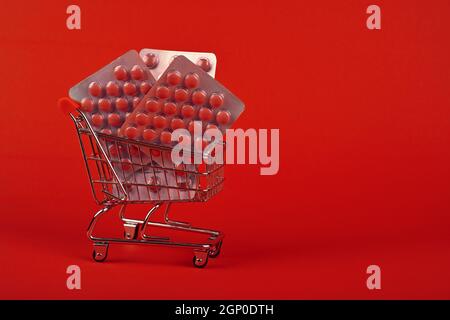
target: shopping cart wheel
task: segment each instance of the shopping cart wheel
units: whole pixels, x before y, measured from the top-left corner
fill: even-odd
[[[94,244],[93,255],[93,259],[97,262],[102,262],[106,260],[108,252],[108,243],[96,243]]]
[[[208,253],[209,257],[214,258],[218,257],[221,251],[222,244],[222,240],[220,240],[216,245],[212,246]]]
[[[203,268],[207,265],[208,261],[208,253],[205,251],[196,251],[194,256],[193,259],[193,263],[195,267],[199,268]]]

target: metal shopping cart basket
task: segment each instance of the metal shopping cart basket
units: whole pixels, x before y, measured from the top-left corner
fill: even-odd
[[[71,117],[75,125],[94,198],[103,208],[94,214],[87,231],[88,238],[93,242],[93,260],[101,262],[107,258],[109,243],[134,244],[146,244],[170,246],[189,247],[194,249],[193,265],[200,268],[207,266],[208,257],[217,257],[221,249],[224,234],[218,231],[194,227],[185,222],[176,221],[169,219],[169,212],[172,204],[178,202],[204,202],[208,200],[222,189],[224,181],[224,164],[184,165],[175,166],[170,158],[170,148],[158,145],[154,145],[110,135],[95,132],[84,114],[78,110],[78,105],[68,98],[62,98],[58,102],[60,108]],[[94,235],[94,228],[100,217],[104,215],[118,205],[119,216],[124,228],[124,238],[102,237]],[[202,242],[188,242],[174,241],[167,237],[149,235],[148,226],[203,234],[208,239]],[[151,205],[143,220],[133,219],[125,217],[126,209],[129,204],[147,204]],[[155,222],[150,220],[156,212],[163,210],[163,222]]]

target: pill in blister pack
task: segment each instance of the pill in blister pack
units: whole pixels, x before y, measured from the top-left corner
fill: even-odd
[[[127,116],[140,101],[140,100],[151,88],[155,81],[153,77],[135,49],[131,50],[126,53],[76,85],[70,89],[69,96],[74,100],[80,103],[80,109],[86,116],[95,130],[107,134],[117,134],[118,130],[124,122]]]
[[[191,61],[199,66],[206,72],[213,77],[215,77],[216,67],[217,61],[216,57],[214,53],[191,52],[177,51],[168,50],[148,49],[147,48],[140,51],[140,55],[144,62],[150,70],[154,77],[158,79],[174,59],[178,56],[183,55]]]
[[[194,121],[201,121],[203,129],[216,128],[222,131],[230,127],[244,110],[244,104],[227,89],[198,66],[183,56],[178,56],[172,62],[151,89],[145,96],[120,129],[120,135],[126,138],[140,140],[153,143],[167,145],[172,145],[171,136],[172,131],[179,128],[186,128],[193,134]]]

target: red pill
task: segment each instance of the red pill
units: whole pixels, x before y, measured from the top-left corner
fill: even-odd
[[[184,83],[187,88],[196,88],[199,84],[199,76],[195,73],[190,73],[185,76]]]
[[[172,140],[171,142],[171,137],[172,137],[171,133],[167,131],[163,131],[162,133],[161,131],[160,137],[160,141],[165,144],[171,144]]]
[[[106,91],[107,95],[111,96],[116,97],[120,96],[120,89],[119,85],[115,82],[113,81],[109,81],[106,86]]]
[[[123,159],[121,162],[121,166],[124,171],[128,171],[132,169],[132,161],[129,159]]]
[[[161,103],[153,99],[150,99],[145,102],[145,108],[150,112],[155,113],[160,111],[161,107]]]
[[[114,75],[117,80],[123,81],[127,80],[128,77],[126,68],[124,66],[118,65],[120,66],[116,66],[113,71]]]
[[[158,115],[153,117],[153,124],[155,128],[161,129],[166,127],[167,125],[167,119],[163,116]]]
[[[102,98],[98,100],[98,106],[99,110],[106,112],[111,112],[112,110],[112,104],[110,100],[105,98]]]
[[[186,104],[181,107],[181,115],[185,118],[189,118],[193,116],[195,112],[195,111],[194,107],[188,104]]]
[[[218,108],[222,106],[224,102],[224,98],[222,94],[216,93],[212,93],[209,99],[209,104],[210,104],[212,108]]]
[[[201,109],[200,107],[199,113],[198,115],[200,120],[208,122],[209,121],[212,119],[213,115],[212,111],[209,108],[203,107]]]
[[[184,123],[182,119],[177,118],[173,118],[171,122],[171,128],[174,130],[182,128],[184,128]]]
[[[121,122],[121,117],[116,113],[112,113],[108,115],[108,122],[111,126],[116,127],[120,127],[122,120]]]
[[[127,99],[123,98],[119,98],[115,100],[115,105],[117,109],[123,112],[127,112],[129,107]]]
[[[165,86],[159,86],[156,90],[156,96],[161,99],[165,99],[169,97],[170,93],[169,88]]]
[[[196,105],[202,105],[205,103],[207,95],[205,91],[201,90],[197,90],[192,93],[192,98],[191,96],[192,102]]]
[[[123,89],[125,94],[130,96],[134,96],[136,94],[137,90],[135,83],[127,82],[123,85]]]
[[[138,129],[135,127],[131,126],[125,129],[125,134],[128,138],[133,139],[135,139],[138,135]]]
[[[90,95],[96,97],[100,97],[102,94],[102,89],[101,85],[97,82],[91,82],[88,87],[88,91]]]
[[[145,129],[143,132],[143,139],[147,141],[151,141],[155,140],[157,136],[157,132],[155,130],[151,129]]]
[[[165,114],[170,116],[176,114],[177,110],[177,107],[175,103],[171,102],[168,102],[164,104],[163,110]]]
[[[148,124],[150,119],[148,115],[144,113],[138,113],[135,118],[136,123],[141,126],[144,126]]]
[[[132,79],[137,80],[142,80],[144,77],[144,71],[141,66],[137,65],[134,65],[131,70],[130,73]]]
[[[138,105],[140,103],[141,99],[137,97],[135,97],[134,99],[133,97],[132,104],[134,110]]]
[[[177,88],[174,93],[174,99],[178,102],[182,102],[187,100],[188,98],[188,91],[186,90],[181,88]]]
[[[176,85],[180,83],[182,79],[181,73],[178,71],[174,70],[169,72],[168,72],[166,77],[167,79],[167,83],[172,86]]]
[[[152,87],[150,83],[148,82],[142,82],[140,85],[140,91],[142,94],[146,94],[151,88]]]
[[[87,112],[92,112],[94,108],[94,103],[92,99],[88,98],[83,98],[81,101],[81,110]]]
[[[206,72],[209,72],[211,69],[211,64],[208,58],[200,58],[199,60],[198,58],[197,65],[201,68]]]
[[[92,116],[92,124],[93,122],[94,126],[99,127],[103,126],[103,123],[104,119],[102,115],[98,113],[93,115]]]
[[[216,118],[217,123],[221,124],[219,125],[223,125],[227,124],[230,120],[231,116],[229,112],[221,110],[217,113]]]
[[[149,69],[153,69],[156,68],[159,62],[159,60],[157,56],[155,54],[151,53],[147,53],[143,58],[143,60],[146,65]]]

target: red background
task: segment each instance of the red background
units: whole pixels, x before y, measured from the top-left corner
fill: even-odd
[[[140,299],[203,298],[301,299],[306,298],[450,298],[450,238],[449,234],[450,190],[450,54],[449,31],[450,5],[448,1],[264,1],[183,1],[75,1],[82,9],[82,31],[68,31],[65,24],[68,1],[11,1],[3,3],[0,15],[2,114],[0,118],[1,154],[0,298],[136,298]],[[93,263],[85,230],[93,212],[97,210],[91,194],[72,122],[56,109],[56,102],[75,83],[129,49],[146,48],[216,52],[218,59],[217,78],[246,103],[246,110],[236,125],[243,128],[280,128],[280,170],[277,176],[260,176],[258,166],[227,166],[225,190],[207,203],[178,205],[175,217],[222,230],[226,233],[222,256],[201,270],[191,267],[192,251],[157,247],[111,246],[107,263]],[[366,286],[366,268],[373,263],[382,267],[382,290],[369,291]],[[77,263],[82,269],[82,289],[71,291],[66,288],[66,266]],[[375,3],[382,9],[382,31],[366,29],[366,7]]]

